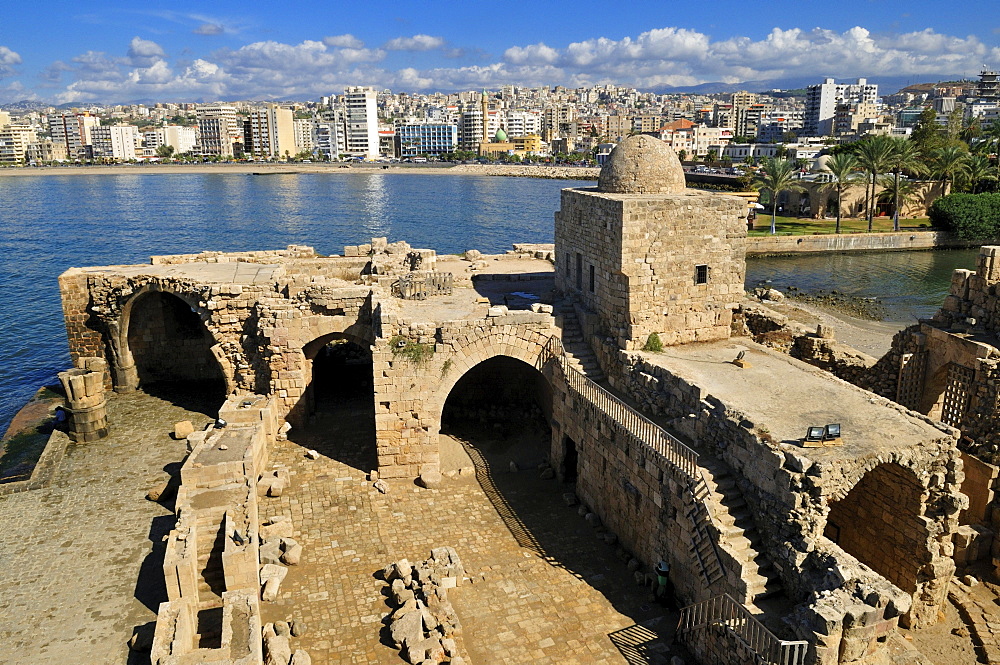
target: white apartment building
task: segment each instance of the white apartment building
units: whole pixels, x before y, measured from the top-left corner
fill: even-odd
[[[24,164],[29,145],[36,141],[36,133],[32,127],[24,125],[8,125],[0,126],[0,163],[7,164]]]
[[[168,145],[174,147],[174,155],[193,151],[197,145],[197,131],[192,127],[172,125],[148,129],[142,132],[142,140],[143,156],[154,156],[156,149],[163,145]]]
[[[130,125],[115,125],[111,126],[94,126],[90,131],[93,154],[94,159],[121,161],[136,160],[138,155],[137,148],[142,140],[137,127]]]
[[[803,134],[807,136],[827,136],[832,134],[837,104],[878,104],[878,86],[867,82],[865,78],[859,78],[855,84],[837,84],[833,78],[826,78],[822,83],[808,87],[805,106]]]
[[[541,130],[541,113],[538,111],[515,111],[507,114],[506,119],[506,131],[509,137],[540,134]]]
[[[294,142],[296,147],[296,153],[306,151],[312,151],[314,148],[313,136],[316,122],[312,119],[293,119]]]
[[[236,108],[229,105],[215,104],[197,106],[196,113],[198,121],[199,149],[202,155],[210,156],[231,157],[233,153],[233,143],[242,140],[242,125],[239,120]]]
[[[354,157],[373,160],[377,159],[379,155],[379,143],[377,101],[376,91],[371,87],[359,87],[346,87],[345,94],[346,118],[346,153]]]

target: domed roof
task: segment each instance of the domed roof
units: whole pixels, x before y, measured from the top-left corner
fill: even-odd
[[[615,147],[600,172],[598,187],[599,192],[634,194],[659,194],[683,192],[686,187],[683,169],[678,158],[672,149],[663,141],[647,135],[634,135],[624,139]]]
[[[495,142],[505,142],[509,139],[506,133],[502,128],[499,128],[496,133],[494,139]]]

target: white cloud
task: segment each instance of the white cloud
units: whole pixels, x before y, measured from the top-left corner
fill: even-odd
[[[202,23],[192,31],[195,34],[210,36],[222,34],[226,31],[222,26],[216,23]]]
[[[123,57],[89,50],[68,63],[55,63],[44,73],[42,86],[53,87],[61,79],[72,81],[59,96],[61,101],[126,101],[130,99],[308,99],[337,92],[349,85],[371,85],[402,91],[455,90],[498,87],[505,84],[582,86],[612,83],[645,89],[666,86],[686,86],[715,81],[730,83],[770,79],[806,79],[890,76],[936,77],[976,74],[983,62],[1000,62],[1000,49],[985,45],[976,37],[955,37],[928,30],[899,34],[876,34],[859,26],[841,32],[824,29],[776,28],[758,38],[739,36],[716,40],[704,33],[680,27],[666,27],[619,39],[599,37],[558,46],[545,43],[512,46],[491,62],[481,52],[453,61],[448,56],[457,54],[440,37],[417,35],[390,40],[380,48],[367,48],[361,39],[346,33],[292,44],[275,41],[257,41],[234,49],[224,48],[189,62],[172,60],[158,43],[135,37]],[[436,49],[440,66],[420,69],[407,62],[394,71],[387,67],[391,51]],[[8,48],[0,47],[0,76],[11,73],[21,58]]]
[[[390,40],[383,45],[384,50],[397,51],[426,51],[440,48],[445,45],[445,40],[440,37],[436,37],[424,34],[418,34],[411,37],[401,37]]]
[[[127,55],[132,65],[141,66],[150,66],[158,59],[165,57],[165,53],[161,46],[155,42],[142,39],[137,36],[131,40]]]
[[[11,75],[15,72],[15,66],[22,63],[22,58],[18,53],[4,46],[0,46],[0,78]]]
[[[328,36],[323,38],[323,42],[328,46],[336,48],[343,48],[360,49],[364,47],[364,42],[350,34],[342,34],[344,35]]]

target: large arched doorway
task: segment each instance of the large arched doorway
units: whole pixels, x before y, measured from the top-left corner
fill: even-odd
[[[457,381],[448,396],[442,412],[441,463],[442,471],[460,467],[465,460],[456,442],[475,447],[491,465],[509,466],[512,462],[520,468],[533,468],[549,457],[550,445],[551,387],[540,372],[523,361],[508,356],[495,356],[476,365]]]
[[[180,297],[167,292],[149,291],[136,297],[129,310],[127,337],[129,351],[135,364],[140,388],[146,392],[212,416],[216,415],[227,394],[226,381],[219,363],[212,351],[215,340],[196,311]]]
[[[831,504],[824,535],[860,561],[870,567],[905,592],[912,593],[916,591],[919,571],[933,556],[927,549],[928,530],[923,518],[922,500],[923,488],[913,472],[895,463],[885,463],[866,473],[844,498]]]
[[[370,344],[345,333],[330,333],[310,342],[303,349],[310,379],[302,398],[286,417],[293,425],[289,439],[364,472],[368,472],[377,468],[373,387],[373,358]]]

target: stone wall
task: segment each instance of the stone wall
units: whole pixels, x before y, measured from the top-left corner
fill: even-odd
[[[157,255],[151,257],[151,265],[170,265],[190,263],[226,263],[239,262],[269,264],[281,262],[285,259],[304,259],[316,257],[315,250],[311,246],[295,245],[290,245],[284,250],[263,250],[243,252],[233,252],[207,251],[195,254],[167,255]]]
[[[499,355],[508,356],[535,367],[546,343],[554,332],[552,315],[517,311],[478,320],[463,320],[439,323],[422,323],[404,319],[393,313],[387,303],[377,326],[379,333],[373,351],[376,432],[380,475],[387,477],[415,477],[426,471],[439,470],[438,436],[443,408],[451,389],[464,374],[481,362]]]
[[[947,232],[929,230],[876,233],[832,233],[834,222],[830,220],[830,232],[816,235],[768,235],[747,237],[747,256],[758,256],[826,253],[906,251],[972,247],[973,243],[962,240]],[[769,216],[759,216],[757,222],[769,224]]]
[[[704,453],[712,455],[734,472],[741,493],[752,509],[755,523],[786,588],[796,600],[807,603],[814,593],[842,588],[854,588],[865,575],[849,556],[838,563],[839,574],[831,574],[830,562],[846,552],[823,535],[830,503],[841,499],[869,472],[882,464],[897,463],[921,484],[924,499],[912,519],[924,523],[924,532],[913,536],[907,574],[916,581],[906,591],[910,599],[902,610],[887,589],[882,606],[897,608],[911,626],[935,622],[937,609],[943,601],[946,584],[952,573],[950,533],[958,526],[958,512],[967,504],[959,491],[963,478],[960,459],[954,445],[955,431],[940,425],[940,436],[903,451],[871,452],[847,464],[819,465],[771,441],[769,435],[740,413],[690,383],[634,353],[624,353],[622,360],[623,372],[617,379],[617,386],[647,411],[671,419],[678,432],[695,442]],[[882,399],[885,408],[904,409]]]
[[[575,298],[602,319],[603,334],[615,338],[621,348],[641,348],[655,331],[666,345],[726,338],[729,334],[732,312],[743,293],[746,228],[741,218],[746,206],[741,198],[690,191],[672,195],[607,194],[591,189],[567,189],[562,192],[561,208],[556,214],[556,289]]]

